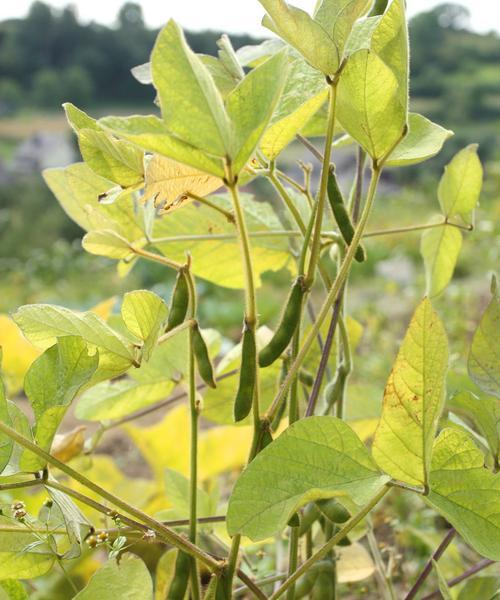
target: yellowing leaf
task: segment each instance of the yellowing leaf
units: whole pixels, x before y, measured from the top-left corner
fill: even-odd
[[[343,546],[336,549],[337,579],[338,583],[347,583],[361,581],[371,576],[375,570],[375,566],[370,555],[363,545],[356,542],[348,546]]]
[[[114,296],[101,302],[100,302],[90,309],[91,312],[93,312],[101,318],[102,320],[107,321],[111,315],[114,307],[116,303],[116,297]]]
[[[54,438],[51,449],[51,454],[56,458],[62,462],[68,462],[73,458],[79,455],[83,450],[85,439],[85,432],[86,428],[84,426],[80,426],[64,434],[57,434]]]
[[[462,244],[462,235],[459,229],[455,227],[446,225],[441,227],[433,228],[427,230],[422,234],[421,243],[421,251],[424,261],[426,276],[426,294],[432,297],[439,295],[446,288],[452,277]]]
[[[341,55],[354,23],[358,19],[367,11],[371,4],[371,0],[323,0],[318,3],[318,7],[314,14],[314,20],[320,24],[332,38],[336,45]]]
[[[305,11],[290,5],[282,0],[259,0],[269,16],[264,18],[263,25],[269,28],[301,53],[308,62],[323,73],[332,76],[337,70],[340,62],[340,58],[338,50],[330,36],[320,24],[312,19]]]
[[[26,528],[26,532],[18,532],[0,535],[0,582],[9,579],[33,579],[42,575],[49,571],[55,562],[55,557],[47,543],[38,544],[26,552],[26,547],[40,540]],[[0,524],[6,526],[12,526],[12,520],[5,517],[0,517]]]
[[[169,131],[185,142],[210,154],[223,157],[229,154],[231,133],[230,121],[226,112],[221,95],[207,69],[200,59],[187,45],[183,32],[174,21],[170,20],[157,37],[151,58],[153,81],[159,96],[163,119]]]
[[[365,50],[359,50],[350,57],[342,74],[338,86],[338,119],[346,131],[375,159],[379,159],[392,149],[402,135],[406,120],[406,108],[401,104],[398,80],[391,69],[376,53]]]
[[[423,499],[437,510],[455,527],[464,540],[482,555],[496,561],[500,560],[500,478],[484,467],[484,457],[466,432],[455,429],[446,429],[441,432],[434,445],[430,478],[430,494]]]
[[[89,253],[114,259],[125,259],[133,255],[130,243],[119,234],[112,230],[103,229],[89,232],[82,238],[82,246]]]
[[[0,366],[5,382],[7,389],[10,393],[14,394],[22,388],[24,376],[30,365],[41,352],[27,341],[15,323],[6,315],[0,313],[0,346],[3,351],[2,361]]]
[[[495,278],[493,284],[493,296],[480,321],[473,338],[468,359],[468,369],[472,380],[485,392],[500,398],[500,352],[498,343],[500,338],[500,296]]]
[[[130,141],[147,151],[159,154],[213,175],[224,178],[224,170],[222,160],[198,149],[171,134],[162,120],[152,114],[148,116],[114,117],[107,117],[99,121],[103,128],[122,138]]]
[[[188,193],[203,197],[218,189],[222,184],[221,178],[210,175],[191,167],[159,155],[154,155],[148,163],[146,171],[144,201],[153,198],[156,206],[165,203],[162,209],[166,212],[173,210],[181,205],[180,200],[190,201],[185,197]]]
[[[445,331],[429,300],[424,299],[416,309],[388,380],[384,394],[383,410],[373,444],[372,453],[378,465],[394,478],[412,485],[428,486],[428,473],[430,466],[433,442],[445,397],[445,380],[448,364],[448,344]]]
[[[438,196],[441,207],[444,213],[448,218],[458,215],[462,217],[466,222],[470,222],[470,216],[478,202],[482,186],[483,172],[481,163],[477,155],[477,144],[471,144],[456,154],[452,160],[446,167],[438,188]]]
[[[409,129],[408,133],[405,137],[396,147],[385,164],[388,166],[405,166],[422,162],[436,155],[441,149],[445,141],[454,135],[452,131],[448,130],[416,113],[409,113]]]

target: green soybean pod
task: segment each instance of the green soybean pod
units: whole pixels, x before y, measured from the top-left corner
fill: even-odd
[[[327,189],[330,205],[341,234],[348,247],[350,245],[354,236],[354,228],[352,223],[336,178],[333,166],[330,166],[328,177],[328,182]],[[359,245],[356,251],[355,256],[356,261],[363,262],[366,260],[366,254],[363,247]]]
[[[177,557],[175,567],[175,572],[168,594],[169,600],[183,600],[186,594],[188,585],[191,566],[191,557],[186,553],[179,551]]]
[[[184,269],[180,269],[178,272],[171,299],[169,310],[169,314],[165,331],[167,332],[182,324],[185,320],[189,304],[189,290],[186,273]]]
[[[250,413],[252,406],[255,388],[257,364],[256,363],[256,347],[255,332],[245,321],[244,326],[242,340],[241,367],[240,367],[239,382],[234,405],[234,418],[235,422],[241,421]]]
[[[300,523],[299,536],[305,535],[309,531],[313,524],[318,518],[320,516],[320,512],[317,506],[314,502],[310,502],[312,503],[307,504],[302,512]]]
[[[198,323],[194,323],[192,327],[192,337],[193,349],[199,373],[202,379],[208,387],[215,388],[216,386],[213,368],[206,343],[199,329]]]
[[[301,368],[300,370],[299,368],[298,378],[301,383],[306,386],[311,387],[314,383],[314,377],[310,372],[305,369]]]
[[[270,365],[278,358],[279,358],[290,342],[295,331],[300,321],[302,301],[305,292],[303,276],[299,276],[294,282],[287,299],[284,310],[277,328],[271,340],[259,353],[259,367],[266,367]]]
[[[326,568],[319,571],[310,596],[311,600],[335,600],[335,573],[332,566],[328,569]]]
[[[350,514],[344,506],[334,499],[328,499],[326,500],[320,500],[316,502],[317,505],[322,514],[327,518],[333,523],[340,524],[344,523],[349,520]]]
[[[299,599],[308,596],[315,584],[318,574],[318,570],[311,570],[306,572],[303,576],[299,578],[295,586],[295,598]]]

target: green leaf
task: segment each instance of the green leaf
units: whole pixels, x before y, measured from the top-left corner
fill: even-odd
[[[190,490],[190,483],[188,478],[181,473],[172,469],[167,468],[165,471],[164,481],[165,485],[165,495],[168,500],[173,506],[173,511],[168,511],[171,518],[188,518],[190,510],[189,500]],[[216,508],[209,494],[205,491],[201,489],[197,489],[197,512],[199,517],[204,517],[213,515]]]
[[[38,358],[32,364],[25,377],[25,390],[34,412],[35,418],[35,442],[43,449],[49,452],[55,434],[67,409],[84,384],[89,382],[97,368],[99,360],[98,353],[90,354],[87,345],[81,337],[73,336],[59,337],[57,343],[48,349]],[[25,471],[39,471],[46,465],[45,461],[26,450],[21,459],[21,468]]]
[[[0,581],[15,579],[33,579],[45,574],[51,569],[55,561],[55,557],[48,545],[46,543],[34,544],[39,541],[35,535],[26,530],[26,532],[4,533],[0,536]],[[12,520],[0,515],[0,525],[12,527]]]
[[[320,24],[332,38],[338,49],[340,55],[342,55],[347,40],[354,24],[357,20],[366,13],[372,3],[372,0],[322,0],[319,4],[314,16],[314,20]]]
[[[88,343],[96,346],[99,352],[99,366],[93,381],[110,378],[121,374],[130,368],[135,362],[135,354],[132,345],[105,323],[102,319],[92,312],[77,313],[63,307],[40,304],[22,306],[13,314],[13,318],[27,339],[36,346],[45,349],[55,343],[58,337],[65,336],[80,336]]]
[[[161,253],[173,260],[181,262],[185,262],[185,252],[189,251],[192,256],[192,270],[195,276],[228,288],[239,289],[244,288],[244,278],[241,267],[241,258],[240,249],[233,224],[228,222],[225,216],[206,206],[192,203],[155,222],[152,243]],[[295,268],[288,249],[288,242],[286,238],[273,236],[265,237],[265,233],[283,228],[269,204],[255,202],[251,196],[244,194],[241,199],[250,233],[258,230],[259,236],[251,239],[252,252],[257,286],[261,283],[260,277],[263,272],[271,270],[276,271],[286,267],[293,273]],[[227,210],[232,210],[230,198],[222,196],[211,196],[211,201]]]
[[[29,600],[29,597],[22,583],[19,581],[13,579],[1,581],[0,586],[0,600]]]
[[[448,406],[455,412],[461,415],[464,415],[475,423],[479,431],[485,438],[492,454],[495,465],[500,465],[500,401],[494,397],[486,396],[479,398],[470,392],[461,392],[452,397],[448,402]]]
[[[318,416],[301,420],[293,424],[251,462],[237,481],[230,499],[227,517],[227,527],[230,535],[241,534],[249,537],[255,541],[264,539],[282,530],[290,518],[302,505],[314,500],[348,495],[356,504],[365,504],[385,483],[388,479],[379,472],[364,445],[348,425],[337,418],[326,416]]]
[[[484,456],[477,448],[468,434],[456,429],[446,429],[441,432],[434,445],[430,478],[430,494],[423,498],[454,526],[467,543],[471,545],[478,553],[493,560],[500,560],[500,478],[484,467]]]
[[[444,576],[437,562],[433,558],[432,565],[436,573],[438,582],[438,586],[443,600],[453,600],[450,589]]]
[[[159,154],[213,175],[224,177],[224,167],[221,159],[209,155],[171,134],[163,121],[153,115],[143,116],[119,117],[112,116],[103,118],[99,122],[105,129],[124,139],[128,140],[147,151]]]
[[[406,121],[406,111],[400,100],[398,80],[388,65],[375,53],[368,50],[359,50],[350,57],[339,81],[337,109],[338,119],[344,128],[368,153],[374,159],[380,159],[393,148],[402,134]]]
[[[82,245],[85,250],[91,254],[102,256],[113,259],[126,259],[133,256],[133,254],[130,243],[119,234],[112,230],[94,230],[86,234],[82,240]]]
[[[500,354],[498,343],[500,336],[500,296],[495,278],[492,287],[493,296],[482,316],[473,337],[468,359],[468,370],[471,378],[485,393],[500,397]]]
[[[409,113],[409,129],[408,133],[405,137],[396,147],[386,162],[386,166],[405,166],[422,162],[438,154],[442,148],[445,141],[455,134],[451,131],[443,128],[417,113]]]
[[[123,320],[129,331],[144,342],[142,349],[142,356],[145,361],[149,360],[157,341],[163,325],[167,317],[168,311],[166,304],[159,296],[147,290],[138,290],[125,294],[121,309],[121,313]]]
[[[500,578],[493,576],[483,576],[468,579],[458,594],[458,600],[476,600],[480,599],[491,600],[498,600],[500,591]]]
[[[445,225],[435,228],[430,228],[423,232],[421,240],[421,253],[424,260],[426,275],[426,294],[431,297],[437,296],[443,292],[451,280],[462,245],[462,232],[457,228],[452,226]]]
[[[238,375],[220,378],[225,374],[240,368],[242,344],[240,342],[229,351],[219,362],[216,369],[217,389],[207,388],[204,394],[202,415],[206,419],[219,424],[234,424],[234,400],[237,391],[239,379]],[[280,361],[275,361],[271,366],[259,370],[260,393],[259,398],[261,412],[265,412],[270,405],[275,395],[277,382],[281,368]],[[257,346],[258,350],[265,346],[272,336],[272,332],[266,327],[260,327],[256,335]],[[250,414],[246,419],[240,421],[238,425],[247,425],[251,423],[252,417]]]
[[[294,52],[289,52],[289,67],[283,91],[268,127],[263,136],[260,145],[261,150],[268,158],[273,159],[293,140],[295,136],[324,103],[327,97],[327,90],[325,78],[316,70],[306,63],[302,57]]]
[[[128,142],[114,139],[107,133],[90,129],[82,129],[79,135],[79,147],[84,160],[95,173],[114,182],[123,187],[130,187],[142,183],[144,176],[143,152]]]
[[[143,228],[137,217],[136,208],[132,198],[129,194],[113,204],[99,204],[99,198],[113,187],[114,183],[95,174],[85,163],[77,163],[62,169],[49,169],[44,171],[43,175],[47,184],[69,217],[86,231],[97,229],[110,229],[130,241],[141,240],[144,236]]]
[[[99,132],[101,129],[97,123],[96,119],[92,118],[83,111],[71,103],[68,102],[63,104],[63,106],[66,116],[68,122],[75,133],[79,134],[82,129],[91,129]]]
[[[148,569],[142,560],[133,554],[128,553],[120,556],[119,562],[115,559],[111,559],[93,575],[85,588],[74,596],[74,600],[96,600],[100,598],[119,598],[125,600],[153,600],[153,585]]]
[[[18,433],[31,441],[33,437],[30,423],[27,417],[24,413],[15,403],[9,401],[7,402],[8,410],[8,419],[2,420],[8,424]],[[24,451],[22,447],[15,443],[8,463],[1,473],[2,477],[7,477],[18,474],[21,470],[20,465],[20,460]]]
[[[171,584],[175,575],[175,569],[178,552],[177,548],[171,548],[162,555],[157,563],[155,575],[155,600],[165,600],[168,596]]]
[[[446,166],[438,188],[438,198],[444,214],[449,218],[460,215],[466,222],[470,222],[471,214],[478,202],[482,186],[483,172],[482,166],[477,154],[477,144],[471,144],[456,154],[450,163]]]
[[[227,111],[233,124],[234,136],[231,154],[233,161],[232,167],[235,173],[239,173],[254,153],[272,115],[284,86],[287,74],[286,51],[281,51],[276,54],[251,71],[228,96],[226,100]]]
[[[0,473],[2,473],[10,461],[13,449],[13,442],[9,437],[2,433],[0,433]],[[9,412],[8,403],[5,394],[5,387],[2,379],[0,377],[0,421],[10,426],[13,426]],[[0,367],[1,365],[1,347],[0,349]]]
[[[448,366],[448,344],[445,330],[438,316],[428,299],[424,299],[416,309],[386,385],[382,413],[373,444],[372,453],[378,465],[394,478],[412,485],[428,486],[428,474],[431,462],[432,446],[445,397],[445,379]]]
[[[201,60],[187,45],[183,32],[174,21],[170,20],[158,36],[151,56],[153,80],[159,96],[163,119],[168,130],[185,142],[208,153],[223,157],[230,153],[231,125],[220,94],[209,72]]]
[[[92,528],[92,525],[70,498],[65,493],[53,488],[47,487],[46,490],[52,500],[60,512],[71,546],[63,555],[63,559],[71,559],[79,557],[82,551],[82,545],[85,538]]]
[[[314,67],[326,75],[333,75],[339,67],[340,59],[337,47],[325,29],[308,14],[304,11],[288,4],[282,0],[258,0],[269,14],[264,19],[262,24],[278,35],[297,50]]]
[[[119,380],[115,382],[102,382],[83,393],[79,399],[76,408],[75,415],[80,419],[92,421],[103,421],[120,418],[152,404],[168,396],[173,389],[174,384],[166,378],[165,381],[144,383],[128,380]]]

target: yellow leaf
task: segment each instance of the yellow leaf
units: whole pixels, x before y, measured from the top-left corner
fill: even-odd
[[[158,155],[154,155],[149,162],[146,171],[144,200],[154,199],[155,206],[165,203],[163,209],[166,213],[182,206],[187,202],[191,201],[187,194],[193,194],[197,196],[204,196],[220,188],[222,184],[221,179],[200,171],[194,168],[177,162],[171,159]]]
[[[349,546],[341,547],[337,548],[337,577],[339,583],[346,583],[360,581],[369,577],[375,572],[375,566],[367,550],[359,543],[354,543]]]
[[[3,350],[3,356],[1,368],[5,381],[7,389],[10,394],[14,394],[19,391],[22,387],[25,374],[31,364],[40,353],[40,351],[27,341],[15,323],[6,315],[0,313],[0,346]]]
[[[80,426],[64,434],[59,434],[55,436],[52,444],[51,453],[60,461],[65,463],[82,453],[85,440],[84,433],[86,429],[84,426]]]
[[[107,321],[111,314],[117,299],[116,296],[114,296],[101,302],[96,305],[89,310],[95,313],[105,321]]]
[[[124,427],[150,466],[155,476],[159,482],[163,482],[165,468],[173,469],[187,476],[189,472],[189,415],[185,406],[181,405],[169,411],[162,421],[154,425],[145,427],[138,427],[134,425],[125,425]],[[251,427],[221,426],[200,432],[199,439],[199,479],[204,480],[233,469],[237,469],[245,464],[252,434]]]

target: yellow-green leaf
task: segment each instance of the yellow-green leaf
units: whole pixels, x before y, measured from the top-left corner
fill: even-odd
[[[482,166],[477,154],[477,144],[471,144],[456,154],[450,163],[446,166],[438,188],[438,198],[444,214],[449,218],[460,215],[466,222],[470,222],[471,214],[478,202],[482,186],[483,172]]]
[[[347,496],[357,504],[364,504],[386,483],[387,477],[380,473],[362,442],[345,422],[331,416],[318,416],[297,421],[287,429],[272,443],[259,453],[240,476],[230,498],[227,517],[227,527],[230,535],[243,534],[255,541],[264,539],[282,530],[292,515],[304,504],[317,499]]]
[[[200,59],[189,47],[180,27],[171,19],[158,36],[151,57],[153,82],[158,92],[164,122],[171,133],[187,143],[208,153],[222,157],[228,155],[231,136],[231,126],[221,95],[206,67]]]
[[[269,15],[263,19],[263,24],[300,52],[309,63],[324,74],[332,75],[337,71],[340,61],[338,49],[327,31],[306,12],[289,4],[283,0],[259,0]]]
[[[125,294],[121,309],[122,318],[130,332],[143,341],[142,354],[143,359],[147,361],[150,357],[158,339],[163,324],[166,319],[168,312],[165,302],[158,296],[152,292],[147,290],[137,290]]]
[[[12,454],[13,444],[12,439],[0,432],[0,474],[2,472],[9,462]],[[11,425],[11,420],[8,408],[4,385],[2,380],[0,377],[0,420],[7,425]],[[0,360],[1,358],[1,347],[0,349]]]
[[[409,113],[409,129],[408,133],[405,137],[396,147],[386,162],[386,166],[405,166],[422,162],[436,155],[441,149],[445,141],[454,135],[452,131],[445,129],[439,125],[434,123],[421,115],[416,113]]]
[[[52,567],[55,561],[55,556],[47,544],[42,542],[26,528],[26,532],[18,532],[0,535],[0,581],[11,579],[34,579],[48,572]],[[0,525],[12,527],[12,520],[2,516],[0,516]],[[29,546],[30,550],[24,550]]]
[[[124,238],[114,231],[110,230],[95,230],[86,234],[82,240],[82,246],[89,253],[114,259],[124,259],[133,256],[130,243]]]
[[[369,154],[374,159],[379,159],[392,149],[402,135],[406,120],[406,110],[400,101],[398,80],[389,66],[375,53],[368,50],[359,50],[350,57],[343,72],[338,85],[338,119],[344,128]]]
[[[428,299],[424,299],[416,309],[386,385],[382,413],[373,444],[372,453],[378,465],[394,478],[412,485],[428,486],[428,475],[430,466],[433,442],[445,397],[445,379],[448,366],[448,345],[446,333],[440,320]]]
[[[452,226],[445,225],[440,227],[431,228],[427,230],[422,234],[421,243],[421,251],[424,261],[426,276],[426,294],[431,297],[435,297],[444,291],[452,278],[455,267],[462,245],[462,235],[459,229]]]
[[[500,339],[500,296],[495,278],[492,285],[493,295],[474,334],[468,360],[468,370],[472,380],[485,392],[500,398],[500,351],[498,343]]]
[[[172,135],[167,128],[164,122],[154,115],[147,116],[115,117],[107,117],[99,121],[103,128],[122,138],[130,141],[147,151],[159,154],[188,165],[215,176],[224,177],[224,167],[221,159],[211,155]]]
[[[314,20],[320,24],[332,38],[338,49],[340,55],[342,55],[344,47],[354,24],[369,8],[372,3],[371,0],[323,0],[318,3],[318,7],[314,14]]]
[[[437,510],[455,527],[464,540],[482,555],[493,560],[500,560],[500,478],[484,467],[484,457],[466,432],[455,429],[446,429],[441,432],[434,445],[430,478],[430,494],[423,499]]]

